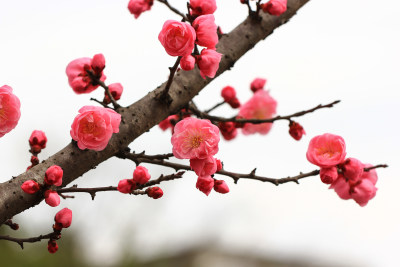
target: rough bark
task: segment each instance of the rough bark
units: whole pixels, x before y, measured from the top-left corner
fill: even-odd
[[[97,165],[115,155],[122,149],[126,147],[134,140],[171,114],[176,113],[214,79],[203,80],[199,74],[199,70],[195,70],[187,72],[180,71],[175,77],[169,91],[172,101],[170,105],[160,102],[156,96],[160,94],[165,87],[166,82],[138,101],[125,108],[118,109],[122,116],[120,132],[112,137],[107,148],[99,152],[88,150],[81,151],[73,142],[55,154],[26,172],[6,182],[0,184],[0,224],[23,211],[40,203],[43,199],[40,194],[30,195],[23,192],[20,187],[24,181],[32,179],[42,182],[47,168],[55,163],[64,169],[63,186],[67,185]],[[272,33],[276,28],[285,23],[309,0],[288,0],[288,10],[282,15],[278,17],[262,13],[261,20],[256,20],[249,17],[229,33],[221,38],[217,47],[217,51],[223,54],[219,69],[216,77],[225,71],[231,69],[236,61],[259,42]]]

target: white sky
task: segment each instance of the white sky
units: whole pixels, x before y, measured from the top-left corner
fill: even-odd
[[[209,242],[227,249],[285,258],[307,258],[315,262],[333,262],[359,266],[397,266],[400,237],[399,193],[399,125],[398,121],[400,98],[399,88],[400,34],[399,2],[394,0],[354,0],[320,1],[312,0],[288,23],[237,62],[233,70],[222,75],[195,98],[197,105],[207,108],[220,101],[220,90],[225,84],[237,88],[240,100],[245,101],[251,96],[248,84],[256,77],[266,77],[272,96],[278,100],[278,113],[284,115],[338,99],[343,101],[337,107],[305,116],[298,120],[305,128],[307,135],[299,143],[290,138],[286,122],[277,122],[267,136],[241,136],[232,142],[221,142],[219,156],[224,162],[226,169],[245,173],[257,166],[259,175],[282,177],[316,169],[304,158],[308,143],[313,136],[327,132],[341,135],[346,140],[348,155],[373,164],[387,163],[391,168],[378,171],[378,195],[363,209],[353,201],[343,201],[316,177],[303,180],[300,185],[290,184],[278,186],[243,180],[236,186],[226,177],[231,190],[226,196],[213,192],[208,198],[195,188],[196,177],[188,173],[183,180],[162,185],[165,195],[159,200],[112,193],[99,194],[93,203],[87,195],[78,195],[76,200],[64,200],[56,210],[43,204],[16,217],[34,235],[49,231],[56,211],[68,205],[74,212],[72,230],[79,231],[81,240],[92,245],[85,248],[89,259],[99,263],[116,261],[125,252],[149,257],[161,252],[173,252],[195,244]],[[1,181],[5,181],[25,170],[29,162],[28,139],[33,129],[46,131],[49,145],[40,156],[44,159],[61,149],[70,141],[69,128],[80,106],[91,104],[89,97],[103,97],[100,89],[89,95],[75,95],[68,85],[64,67],[77,57],[89,57],[101,52],[106,56],[106,83],[121,82],[125,89],[121,103],[128,106],[167,79],[168,69],[176,60],[167,55],[156,38],[165,20],[178,18],[157,1],[151,11],[134,20],[126,8],[128,1],[87,0],[53,1],[10,1],[0,0],[0,85],[9,84],[22,102],[20,122],[15,129],[0,140]],[[120,179],[131,177],[134,166],[131,162],[111,159],[76,181],[81,186],[97,186],[116,185]],[[247,9],[237,1],[217,1],[216,21],[226,33],[245,18]],[[138,152],[144,149],[151,154],[171,152],[170,135],[155,128],[134,142],[130,147]],[[151,175],[156,178],[160,173],[170,173],[171,169],[151,168]],[[186,3],[180,0],[169,1],[183,11]],[[220,114],[234,115],[230,108],[221,108]]]

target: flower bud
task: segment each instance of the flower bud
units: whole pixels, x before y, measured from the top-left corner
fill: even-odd
[[[35,154],[37,154],[41,152],[41,149],[44,149],[46,146],[47,140],[46,136],[44,132],[39,130],[34,130],[31,135],[29,139],[29,143],[31,148],[31,152]]]
[[[236,124],[233,122],[219,122],[218,127],[219,128],[222,135],[225,140],[230,140],[234,139],[237,135],[237,133]]]
[[[267,12],[272,15],[279,16],[284,13],[287,9],[287,0],[270,0],[270,1],[264,4],[262,4],[262,10],[265,12]]]
[[[39,191],[40,189],[40,185],[36,182],[32,180],[27,180],[29,181],[25,181],[21,186],[21,188],[25,193],[32,194],[33,194]]]
[[[142,185],[146,183],[150,180],[151,177],[147,169],[148,168],[146,168],[142,166],[137,166],[133,173],[133,181],[137,183],[138,184]]]
[[[66,208],[65,208],[61,210],[55,215],[54,221],[55,219],[55,223],[54,227],[56,230],[60,230],[63,228],[67,228],[71,225],[72,219],[72,212],[70,209]]]
[[[119,100],[121,97],[123,90],[123,86],[119,83],[115,83],[108,85],[108,86],[110,93],[114,99],[115,100]],[[107,104],[111,103],[111,102],[110,98],[109,98],[107,93],[105,91],[105,95],[103,101],[103,102]]]
[[[214,180],[211,176],[208,176],[204,177],[198,177],[197,183],[196,184],[196,188],[200,190],[202,192],[208,196],[213,188],[214,186]]]
[[[63,171],[62,168],[56,165],[53,165],[46,170],[44,182],[46,185],[50,185],[61,186],[62,184]]]
[[[193,70],[195,66],[195,58],[191,55],[185,55],[187,56],[183,56],[180,61],[180,65],[183,70],[188,71]]]
[[[48,244],[47,250],[48,248],[49,253],[54,254],[56,251],[57,253],[58,248],[58,245],[55,240],[50,240],[49,239]]]
[[[222,170],[223,166],[221,160],[217,159],[216,160],[217,168],[216,172],[217,172],[221,170]]]
[[[214,157],[210,156],[204,159],[197,159],[199,158],[190,159],[190,166],[193,171],[199,176],[209,176],[215,173],[217,169],[217,165],[216,160]]]
[[[236,98],[236,92],[234,88],[230,86],[225,86],[221,91],[221,95],[223,98],[225,102],[229,102],[233,99]]]
[[[226,181],[220,180],[215,180],[214,185],[214,190],[219,193],[224,194],[229,192],[229,189],[226,183],[224,182]]]
[[[155,199],[161,198],[163,196],[163,192],[161,188],[157,187],[151,187],[146,190],[147,195],[152,198]]]
[[[31,160],[30,160],[32,164],[32,167],[38,164],[39,164],[39,160],[38,157],[32,155],[31,158]]]
[[[101,76],[101,74],[105,67],[105,59],[104,55],[100,53],[101,54],[98,54],[94,55],[92,60],[91,65],[92,68],[95,73],[96,74]]]
[[[338,178],[338,174],[336,166],[332,166],[334,167],[321,168],[320,171],[320,177],[322,182],[326,184],[332,184]]]
[[[131,193],[135,188],[135,184],[132,179],[122,179],[124,180],[120,180],[117,188],[119,192],[126,194]]]
[[[345,177],[345,178],[356,182],[357,181],[360,179],[364,171],[364,164],[363,164],[357,159],[353,158],[349,158],[347,159],[346,159],[342,167],[343,169],[343,174]]]
[[[45,197],[45,201],[49,206],[54,207],[58,206],[60,203],[60,197],[56,191],[50,190],[46,190],[44,195]]]
[[[302,126],[298,123],[293,121],[290,121],[289,128],[289,134],[297,141],[301,139],[303,135],[307,134],[306,133]]]
[[[255,78],[250,85],[250,87],[253,92],[254,93],[259,90],[265,89],[264,88],[265,84],[266,84],[267,80],[262,78]]]

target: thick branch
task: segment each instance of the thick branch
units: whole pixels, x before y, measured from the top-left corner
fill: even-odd
[[[0,184],[0,225],[8,219],[21,212],[40,203],[43,197],[25,194],[20,187],[24,181],[32,179],[42,182],[47,168],[54,164],[59,165],[64,171],[63,186],[67,185],[102,162],[115,155],[138,137],[171,114],[175,114],[205,87],[212,79],[202,79],[197,68],[191,71],[177,73],[169,91],[172,101],[170,105],[156,100],[156,96],[164,90],[166,82],[135,103],[125,108],[121,107],[117,110],[122,116],[119,134],[114,134],[108,145],[103,151],[81,150],[72,142],[63,149],[46,160],[32,168],[28,171],[6,182]],[[259,42],[271,34],[274,30],[288,21],[308,0],[288,0],[288,9],[282,16],[273,16],[266,14],[260,14],[262,19],[258,21],[248,18],[240,24],[231,32],[222,36],[217,47],[217,51],[223,54],[216,77],[226,71],[231,69],[236,61]]]

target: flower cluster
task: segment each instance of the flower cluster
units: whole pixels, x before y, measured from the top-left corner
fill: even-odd
[[[79,148],[83,150],[87,148],[92,150],[99,151],[103,150],[107,145],[113,133],[118,133],[121,119],[121,115],[114,111],[108,108],[92,106],[84,106],[79,110],[79,114],[75,118],[70,130],[71,137],[76,141]]]
[[[44,191],[45,202],[50,206],[54,207],[60,205],[60,197],[56,191],[50,189],[51,186],[61,186],[62,184],[63,171],[62,168],[56,165],[53,165],[46,170],[43,184],[40,184],[33,180],[26,181],[21,185],[21,189],[26,193],[30,194],[34,194],[41,190]]]
[[[219,134],[219,129],[208,120],[205,120],[189,117],[182,120],[175,125],[174,132],[171,138],[171,142],[173,146],[173,153],[176,158],[181,159],[189,159],[191,168],[198,176],[196,187],[208,196],[213,188],[220,193],[225,193],[229,192],[229,189],[224,181],[217,182],[213,177],[214,173],[222,169],[221,161],[213,157],[218,151],[218,144],[220,139]]]
[[[11,92],[13,91],[11,87],[7,85],[0,86],[0,138],[6,134],[16,127],[18,123],[21,114],[20,111],[20,102],[17,96],[16,96]]]
[[[200,74],[203,78],[207,77],[214,78],[218,69],[221,58],[221,54],[215,51],[218,40],[217,27],[213,13],[216,9],[215,0],[209,1],[190,1],[191,15],[194,19],[191,24],[186,23],[173,20],[169,20],[165,22],[158,38],[168,54],[172,56],[178,56],[182,57],[180,63],[181,68],[186,71],[194,69],[196,63],[200,69]],[[205,47],[200,54],[193,52],[195,45]]]
[[[54,231],[60,236],[62,228],[69,228],[72,222],[72,212],[69,208],[65,208],[61,210],[55,215],[54,221],[55,219],[55,223],[53,226]],[[54,254],[58,249],[58,245],[55,239],[50,239],[48,242],[48,249],[49,253]]]
[[[101,81],[105,81],[106,77],[103,73],[103,69],[105,68],[105,57],[101,54],[97,54],[92,58],[85,57],[76,59],[69,63],[66,68],[66,72],[68,79],[69,84],[73,90],[77,94],[82,94],[89,93],[95,90],[99,86],[95,79],[93,81],[92,76]]]
[[[335,190],[339,197],[346,200],[351,199],[355,200],[360,206],[365,206],[376,194],[377,189],[375,185],[377,181],[377,175],[375,170],[366,170],[366,168],[371,167],[371,165],[361,163],[358,159],[352,158],[345,159],[346,155],[346,147],[344,139],[337,135],[327,133],[315,137],[311,140],[306,155],[308,160],[312,163],[320,167],[320,177],[322,182],[331,185],[330,188]]]

